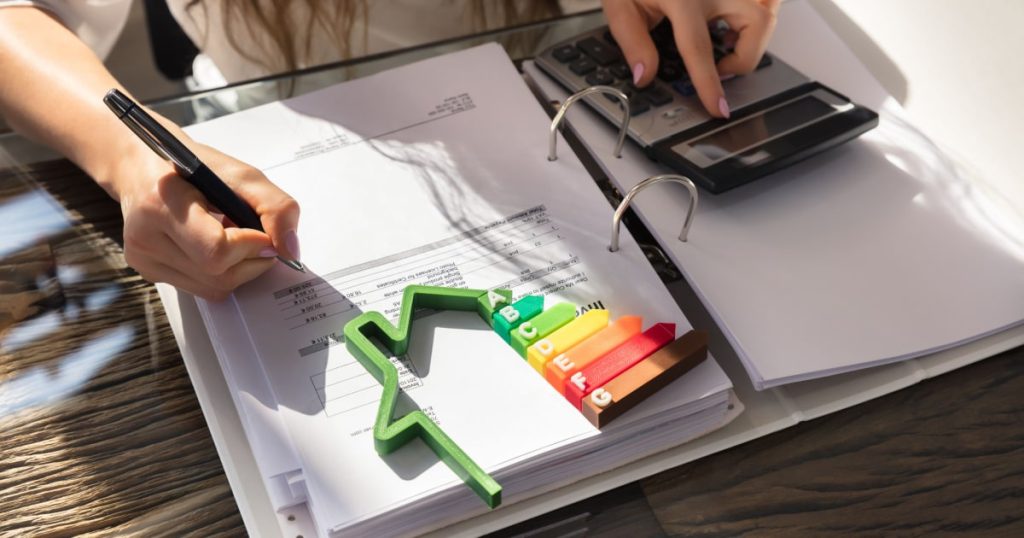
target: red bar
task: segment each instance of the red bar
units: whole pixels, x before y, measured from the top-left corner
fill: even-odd
[[[671,323],[658,323],[643,332],[631,338],[565,381],[565,398],[579,410],[582,406],[582,399],[594,389],[605,384],[675,339],[675,325]]]

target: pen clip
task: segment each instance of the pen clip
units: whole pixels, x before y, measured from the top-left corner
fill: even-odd
[[[123,93],[116,89],[111,89],[104,97],[104,102],[149,148],[169,162],[175,165],[179,173],[187,177],[194,173],[200,164],[199,159],[186,147],[144,110]]]

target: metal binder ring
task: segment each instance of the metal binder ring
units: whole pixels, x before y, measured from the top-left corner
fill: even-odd
[[[678,239],[682,242],[686,242],[688,233],[693,221],[698,200],[698,192],[693,182],[688,177],[672,174],[667,174],[650,177],[640,182],[629,191],[617,208],[613,217],[611,240],[609,251],[614,252],[619,251],[619,231],[622,218],[632,200],[640,191],[653,184],[666,181],[674,182],[682,184],[690,191],[690,202],[683,226]]]
[[[557,130],[568,110],[574,103],[587,96],[594,93],[601,93],[614,96],[619,99],[623,107],[624,115],[620,129],[618,140],[614,152],[614,156],[620,159],[630,120],[629,107],[629,97],[619,89],[609,86],[599,85],[586,88],[574,94],[565,100],[552,122],[550,128],[548,161],[557,161],[556,147],[557,137]]]

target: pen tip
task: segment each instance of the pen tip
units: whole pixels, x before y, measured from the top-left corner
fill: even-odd
[[[296,271],[304,273],[306,272],[305,268],[303,264],[297,260],[289,260],[281,257],[277,257],[282,263]]]

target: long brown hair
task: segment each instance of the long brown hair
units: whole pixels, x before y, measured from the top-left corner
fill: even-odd
[[[262,67],[271,73],[289,71],[308,66],[314,54],[313,31],[319,27],[336,47],[339,59],[351,58],[358,50],[352,42],[360,37],[362,50],[366,48],[366,29],[369,23],[369,8],[366,0],[259,0],[247,1],[221,0],[219,9],[229,44],[244,58]],[[466,0],[466,6],[472,26],[468,31],[479,31],[500,26],[511,26],[553,17],[561,12],[556,0]],[[208,10],[208,0],[192,0],[186,5],[189,11],[197,7]],[[358,27],[364,28],[362,36],[353,36],[353,30]]]

